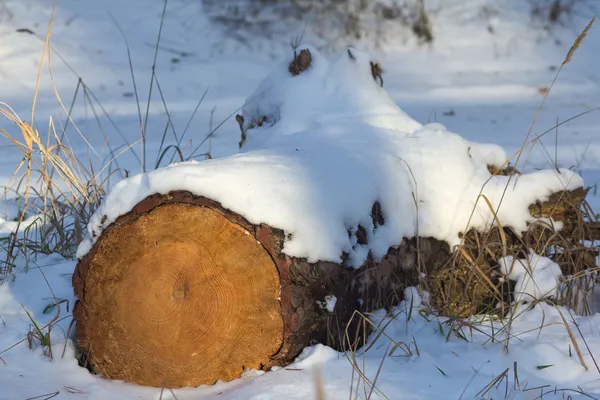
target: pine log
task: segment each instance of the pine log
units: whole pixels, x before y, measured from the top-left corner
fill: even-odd
[[[399,303],[404,297],[404,288],[417,283],[415,242],[408,241],[391,251],[378,264],[369,259],[361,269],[352,269],[330,262],[309,263],[283,254],[284,232],[265,225],[253,225],[242,217],[223,208],[216,202],[184,192],[173,192],[168,195],[151,196],[106,228],[90,252],[78,263],[73,279],[77,301],[73,314],[76,321],[76,339],[84,358],[94,372],[106,377],[150,386],[171,388],[215,383],[218,379],[226,381],[239,377],[245,369],[267,369],[276,365],[288,365],[307,345],[322,343],[340,350],[361,347],[367,325],[357,313]],[[421,262],[432,264],[449,258],[448,246],[434,239],[426,250],[421,249]],[[328,295],[337,299],[332,313],[326,309]],[[373,216],[375,222],[383,222],[376,204]]]
[[[255,225],[212,200],[182,191],[148,197],[105,229],[88,254],[79,261],[72,279],[77,300],[73,313],[76,324],[76,338],[86,367],[102,376],[149,386],[174,388],[234,380],[246,369],[267,369],[290,364],[306,345],[322,343],[339,350],[353,350],[361,346],[370,330],[362,315],[372,310],[391,307],[404,299],[404,288],[418,284],[425,275],[434,305],[443,312],[456,305],[467,314],[475,312],[483,301],[494,296],[489,269],[477,271],[461,254],[452,252],[447,243],[431,238],[404,239],[377,263],[370,256],[361,268],[355,269],[331,262],[309,263],[305,260],[288,256],[282,252],[286,238],[284,231],[265,225]],[[556,206],[564,196],[553,196],[539,208],[539,216],[560,218]],[[375,227],[386,223],[379,203],[374,203],[371,214]],[[360,244],[366,242],[367,236],[359,226],[357,237]],[[336,298],[332,311],[327,309],[327,299]],[[481,255],[471,254],[470,261],[479,259]],[[472,277],[467,279],[460,271],[467,271]],[[457,281],[460,289],[470,292],[463,294],[456,289]],[[465,248],[469,252],[469,236],[468,232]]]

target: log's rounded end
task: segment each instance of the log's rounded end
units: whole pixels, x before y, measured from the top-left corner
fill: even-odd
[[[131,218],[118,221],[106,229],[89,255],[78,265],[80,284],[76,291],[80,300],[73,315],[77,322],[76,337],[80,347],[94,371],[103,376],[148,386],[172,388],[212,384],[219,380],[227,381],[239,377],[244,369],[261,369],[281,347],[283,338],[283,323],[279,300],[280,280],[277,268],[270,256],[253,235],[215,210],[191,204],[167,203]]]

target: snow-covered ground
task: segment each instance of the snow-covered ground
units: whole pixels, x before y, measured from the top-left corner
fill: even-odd
[[[521,148],[544,94],[576,36],[587,24],[586,16],[575,15],[568,27],[546,32],[529,28],[529,16],[520,0],[447,0],[432,16],[436,39],[432,46],[386,43],[385,53],[376,54],[384,70],[384,87],[393,100],[419,123],[440,122],[469,141],[498,143],[509,155]],[[596,364],[600,351],[600,316],[572,318],[568,310],[539,305],[532,310],[520,310],[510,329],[508,348],[505,352],[507,332],[488,322],[478,324],[480,331],[464,331],[467,341],[453,334],[442,320],[402,305],[385,322],[388,337],[373,335],[370,351],[356,354],[357,363],[375,387],[370,398],[409,399],[535,399],[600,398],[600,372]],[[13,277],[0,287],[0,399],[54,398],[117,399],[314,399],[321,379],[326,399],[369,398],[371,387],[353,369],[348,356],[319,345],[308,349],[293,366],[204,388],[165,391],[99,379],[77,365],[71,343],[65,340],[73,298],[70,278],[75,262],[53,255],[31,260],[17,259]],[[72,118],[84,138],[70,125],[66,135],[78,156],[100,166],[128,146],[117,160],[118,166],[134,173],[140,172],[140,118],[123,34],[129,45],[142,116],[145,111],[163,4],[160,0],[58,0],[52,27],[51,73],[46,66],[36,102],[35,122],[44,136],[50,116],[62,124],[67,120],[56,93],[68,110],[73,103]],[[170,0],[164,21],[148,122],[147,166],[153,169],[160,149],[179,142],[184,156],[202,160],[208,150],[216,158],[238,152],[239,129],[234,118],[229,119],[197,150],[211,130],[242,107],[251,92],[290,51],[289,41],[301,33],[302,26],[291,28],[289,36],[269,41],[255,37],[245,44],[228,39],[203,16],[200,1]],[[535,125],[532,136],[550,130],[534,148],[525,169],[547,168],[557,165],[578,170],[590,187],[600,180],[600,142],[597,137],[600,114],[594,110],[553,130],[557,122],[600,107],[600,74],[597,63],[600,35],[595,27],[561,73]],[[48,21],[52,12],[52,0],[0,0],[0,102],[8,103],[24,120],[29,120]],[[27,337],[32,317],[39,325],[49,322],[55,314],[53,294],[63,300],[59,321],[53,331],[53,362],[39,348],[29,349]],[[0,139],[0,186],[6,185],[23,156],[8,140]],[[7,233],[19,211],[14,200],[2,203],[2,230]],[[0,118],[0,127],[18,133],[6,120]],[[592,190],[591,202],[600,210],[600,198]],[[573,340],[579,344],[586,371],[579,359]],[[486,386],[501,377],[489,391]],[[171,159],[170,152],[161,165]]]

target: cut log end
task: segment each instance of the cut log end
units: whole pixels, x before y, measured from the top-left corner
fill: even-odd
[[[75,279],[75,288],[80,301],[75,311],[78,344],[94,371],[106,377],[157,387],[181,387],[215,383],[216,379],[229,380],[239,377],[244,369],[261,369],[282,346],[283,324],[279,299],[280,280],[276,265],[262,246],[243,228],[214,210],[189,204],[173,203],[153,209],[145,213],[129,215],[126,221],[111,225],[104,233],[92,252],[80,264],[76,275],[85,275],[85,279]]]

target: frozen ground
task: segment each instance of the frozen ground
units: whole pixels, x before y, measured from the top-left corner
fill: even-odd
[[[517,1],[468,0],[447,2],[447,10],[433,15],[437,39],[433,47],[389,46],[379,58],[383,67],[385,88],[407,113],[421,123],[439,121],[468,140],[498,143],[510,154],[521,147],[540,102],[577,33],[589,22],[584,17],[574,17],[571,28],[561,28],[549,35],[527,28],[527,17]],[[388,358],[390,341],[380,337],[366,355],[358,354],[359,363],[371,381],[377,379],[372,398],[409,399],[509,398],[534,399],[600,398],[600,374],[594,361],[600,354],[600,317],[576,317],[578,331],[567,310],[561,309],[580,345],[588,370],[582,368],[560,313],[548,306],[521,313],[512,327],[508,353],[503,352],[503,342],[490,342],[491,331],[500,340],[505,333],[483,327],[481,332],[466,333],[468,342],[452,335],[447,342],[448,327],[414,310],[409,319],[402,305],[385,332],[394,340],[410,344],[410,356],[399,348]],[[139,120],[125,44],[114,20],[118,22],[130,46],[141,108],[145,112],[154,49],[163,6],[159,0],[103,1],[59,0],[53,25],[51,66],[56,89],[68,109],[76,92],[72,116],[93,151],[70,125],[66,134],[79,155],[100,166],[110,158],[110,151],[135,144],[118,159],[119,167],[139,173]],[[168,127],[166,143],[180,142],[185,157],[208,151],[208,141],[193,154],[210,130],[243,105],[245,99],[289,48],[288,41],[302,30],[298,29],[279,41],[251,40],[249,45],[227,40],[203,17],[198,1],[170,0],[155,70],[165,102],[154,84],[148,128],[148,167],[153,169],[169,114],[174,128]],[[160,399],[160,390],[100,380],[77,366],[69,341],[62,357],[69,322],[67,304],[72,305],[71,274],[74,262],[55,256],[42,256],[35,261],[18,259],[14,280],[0,287],[0,399],[54,398],[93,399]],[[327,399],[368,398],[370,389],[363,387],[345,356],[323,347],[308,349],[305,357],[294,366],[208,388],[188,389],[162,394],[162,399],[315,399],[316,376],[321,372]],[[40,57],[52,0],[0,0],[0,101],[9,103],[23,119],[29,119]],[[562,72],[532,132],[541,133],[577,114],[600,107],[600,73],[597,66],[600,35],[595,27]],[[600,114],[591,112],[548,133],[534,149],[526,167],[533,169],[558,165],[579,170],[589,186],[600,180],[600,143],[597,138]],[[29,351],[26,338],[31,322],[25,310],[39,323],[48,323],[56,310],[43,310],[54,301],[49,286],[61,300],[61,320],[53,332],[54,360],[50,363],[39,348]],[[46,132],[49,115],[64,123],[65,119],[46,68],[37,102],[35,121],[41,132]],[[209,148],[214,158],[236,152],[240,133],[233,118],[217,130]],[[7,140],[0,142],[0,185],[5,185],[22,157]],[[3,203],[0,215],[5,230],[16,215],[14,203]],[[478,17],[481,5],[495,5],[503,17]],[[499,387],[486,392],[485,386],[509,368]],[[208,91],[182,139],[185,128],[204,91]],[[594,194],[591,199],[600,210],[600,198]],[[87,90],[76,90],[80,77]],[[15,130],[2,119],[0,127]]]

